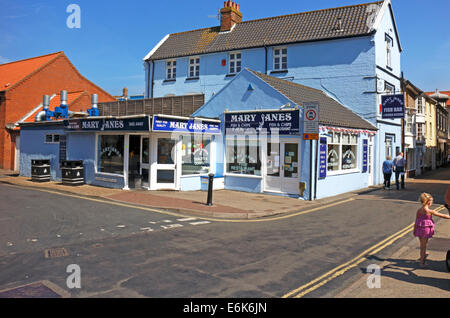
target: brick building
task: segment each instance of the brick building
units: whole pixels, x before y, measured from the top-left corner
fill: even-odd
[[[112,96],[88,80],[80,74],[63,52],[59,52],[46,55],[4,64],[0,64],[0,168],[7,169],[17,169],[17,151],[20,137],[19,122],[34,120],[34,115],[42,109],[42,95],[48,95],[52,97],[50,108],[59,105],[59,92],[65,89],[68,93],[68,105],[70,111],[86,111],[90,106],[90,96],[95,93],[99,98],[99,102],[106,102],[115,100]]]

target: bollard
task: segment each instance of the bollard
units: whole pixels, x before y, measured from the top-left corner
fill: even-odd
[[[205,205],[212,206],[212,197],[213,185],[214,175],[213,173],[209,173],[208,176],[209,176],[208,189],[207,204]]]

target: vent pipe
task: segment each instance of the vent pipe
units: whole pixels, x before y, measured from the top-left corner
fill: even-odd
[[[99,108],[97,107],[98,101],[98,96],[97,94],[93,94],[91,99],[92,103],[92,108]]]
[[[67,98],[68,94],[66,90],[62,90],[60,93],[61,102],[61,106],[67,106]]]

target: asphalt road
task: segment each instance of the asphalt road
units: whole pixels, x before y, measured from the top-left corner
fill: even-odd
[[[0,290],[45,280],[57,285],[73,297],[167,297],[172,298],[221,297],[278,298],[312,281],[349,260],[412,223],[418,206],[417,200],[420,191],[428,191],[436,196],[438,205],[446,186],[442,184],[418,183],[403,191],[389,191],[379,190],[363,195],[356,195],[349,201],[303,214],[275,219],[236,222],[204,220],[127,208],[112,203],[105,203],[4,185],[0,185]],[[331,297],[360,277],[368,265],[390,255],[407,241],[413,239],[410,233],[377,253],[375,258],[362,262],[324,285],[310,291],[303,297]],[[66,285],[67,274],[66,269],[69,264],[78,264],[81,270],[81,289],[69,289]],[[45,258],[44,249],[64,246],[68,252],[66,257]]]

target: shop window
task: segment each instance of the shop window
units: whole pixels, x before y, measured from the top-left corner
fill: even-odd
[[[183,136],[182,143],[182,175],[207,174],[210,168],[210,149],[211,137],[209,136],[198,134],[189,135]]]
[[[98,138],[97,168],[97,172],[116,174],[123,175],[124,161],[123,162],[124,140],[124,135],[99,135]]]
[[[328,171],[333,172],[357,169],[358,136],[353,134],[337,133],[332,133],[332,135],[328,137],[328,146],[327,169]]]
[[[226,141],[227,170],[227,173],[236,174],[261,176],[261,167],[260,148],[259,143],[257,138],[242,137],[238,138],[236,137],[232,139],[231,138]]]

